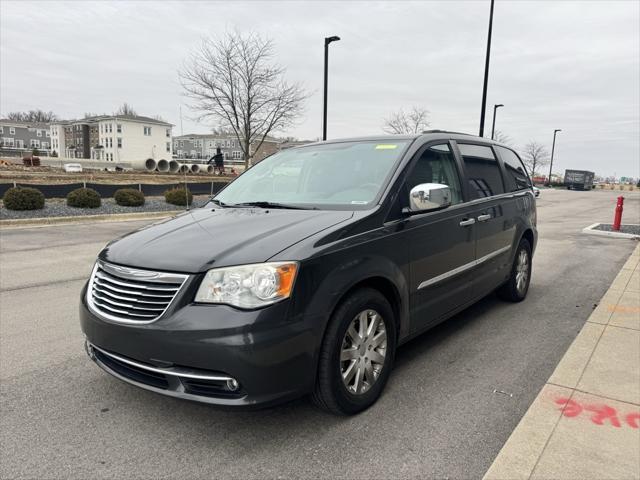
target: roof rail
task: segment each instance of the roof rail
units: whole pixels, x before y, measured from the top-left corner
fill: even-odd
[[[447,133],[451,134],[464,135],[473,136],[472,134],[461,132],[448,131],[444,130],[434,129],[432,130],[426,130],[422,131],[422,134],[437,133]]]

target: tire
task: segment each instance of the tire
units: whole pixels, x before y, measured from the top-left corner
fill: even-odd
[[[320,350],[316,383],[312,397],[313,402],[321,409],[337,415],[352,415],[367,409],[379,398],[386,384],[393,366],[396,344],[396,325],[392,309],[387,299],[379,291],[369,288],[363,288],[355,292],[342,301],[331,316]],[[351,342],[354,333],[359,333],[360,319],[365,314],[364,324],[370,326],[375,323],[373,332],[358,346],[359,342]],[[386,337],[386,344],[376,345],[382,338],[380,324],[384,326]],[[348,381],[354,385],[346,385],[342,373],[355,375]],[[377,359],[385,358],[381,363],[376,363],[365,355],[375,355]],[[355,393],[352,389],[358,389],[358,378],[364,378],[360,386],[362,391]],[[355,357],[348,360],[340,360],[343,354]],[[375,324],[376,314],[380,320]]]
[[[528,292],[532,270],[532,262],[531,245],[527,239],[522,238],[517,248],[509,278],[497,291],[499,297],[505,300],[513,302],[520,302],[524,300]],[[526,278],[523,285],[518,286],[519,274],[519,268],[522,257],[522,255],[526,255]]]

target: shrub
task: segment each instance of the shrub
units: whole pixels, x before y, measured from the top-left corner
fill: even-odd
[[[183,206],[191,205],[193,200],[193,196],[189,189],[185,189],[184,187],[179,187],[167,190],[164,194],[166,202],[174,205]]]
[[[13,187],[7,190],[4,195],[3,198],[5,208],[12,210],[35,210],[44,208],[45,199],[43,194],[38,189],[32,188]]]
[[[135,189],[125,188],[116,191],[114,195],[114,199],[118,205],[123,206],[140,206],[144,205],[145,201],[144,194],[140,191]]]
[[[72,191],[67,195],[67,205],[71,207],[84,208],[98,208],[101,204],[101,198],[97,191],[89,188],[79,188]]]

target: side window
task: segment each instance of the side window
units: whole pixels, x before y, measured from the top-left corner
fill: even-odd
[[[465,167],[466,173],[471,190],[472,198],[484,198],[505,193],[502,177],[498,163],[491,148],[487,146],[466,144],[459,143],[458,146],[460,150]]]
[[[531,187],[530,180],[526,171],[521,161],[513,151],[503,147],[497,146],[497,148],[503,161],[506,172],[506,184],[508,191],[516,191],[528,189]]]
[[[451,191],[452,200],[452,204],[456,204],[462,202],[461,188],[459,178],[456,168],[454,156],[448,144],[432,145],[425,150],[415,164],[406,181],[407,190],[409,191],[417,185],[427,183],[437,183],[449,186]]]

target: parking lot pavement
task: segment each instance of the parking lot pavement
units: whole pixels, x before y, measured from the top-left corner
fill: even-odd
[[[544,189],[538,203],[540,236],[529,297],[521,304],[506,304],[491,296],[401,348],[386,392],[375,406],[354,418],[338,418],[316,411],[305,398],[274,409],[250,412],[231,412],[167,398],[127,385],[105,374],[85,357],[77,316],[78,294],[96,254],[108,240],[143,223],[91,224],[1,231],[0,252],[0,477],[47,478],[228,477],[244,478],[287,477],[326,478],[477,478],[481,478],[568,348],[636,245],[635,241],[584,236],[580,229],[595,222],[610,222],[618,191],[577,192]],[[625,191],[625,222],[640,223],[640,194]]]

